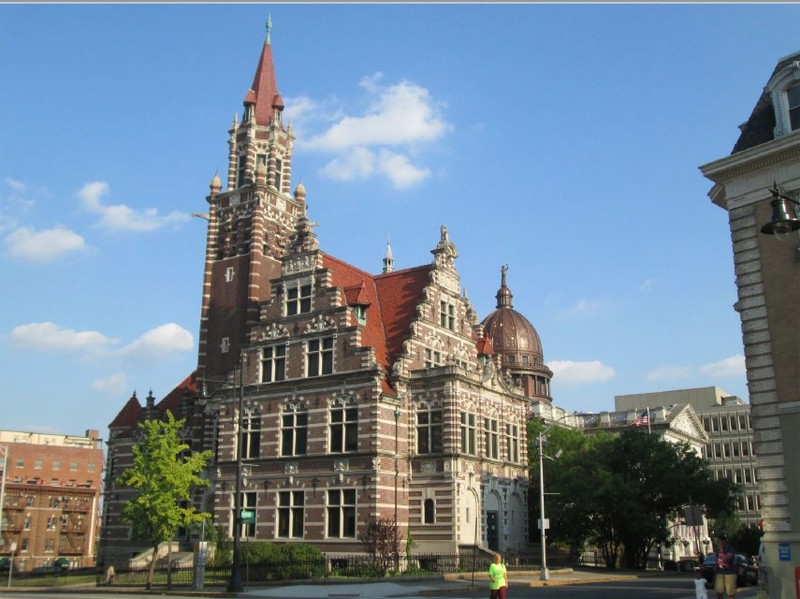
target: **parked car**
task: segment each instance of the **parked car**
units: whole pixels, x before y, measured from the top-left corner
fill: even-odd
[[[758,584],[758,568],[752,566],[746,555],[740,554],[734,554],[734,564],[736,568],[736,581],[737,587],[743,587],[749,584]],[[706,587],[710,588],[714,587],[716,559],[716,554],[710,553],[704,559],[701,568],[702,575],[706,580]]]

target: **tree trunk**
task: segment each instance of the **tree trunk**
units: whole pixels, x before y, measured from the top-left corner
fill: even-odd
[[[173,543],[169,542],[168,547],[167,570],[167,589],[170,590],[172,589],[172,563],[171,554],[172,544]]]
[[[147,579],[146,586],[146,590],[151,590],[154,579],[154,575],[157,558],[158,548],[157,542],[153,547],[153,552]]]

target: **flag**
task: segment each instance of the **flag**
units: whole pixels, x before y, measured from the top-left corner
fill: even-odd
[[[649,425],[649,408],[643,412],[636,418],[635,418],[633,422],[633,426],[640,426]]]

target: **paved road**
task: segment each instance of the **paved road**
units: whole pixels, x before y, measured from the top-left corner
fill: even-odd
[[[691,575],[665,573],[638,577],[634,575],[618,576],[611,580],[601,575],[573,576],[568,579],[553,577],[547,586],[534,577],[512,579],[507,599],[694,599],[694,588]],[[251,588],[240,594],[239,599],[395,599],[401,597],[412,597],[430,599],[485,599],[488,594],[487,587],[483,584],[473,587],[470,580],[427,580],[399,582],[392,581],[336,584],[298,585],[278,587]],[[198,593],[169,592],[158,588],[152,593],[141,593],[136,589],[111,589],[88,587],[84,591],[67,589],[30,591],[0,589],[3,599],[36,599],[40,598],[73,599],[120,597],[127,599],[151,599],[155,596],[165,596],[173,599],[198,598]],[[757,587],[746,587],[737,593],[737,599],[757,599]],[[220,589],[208,589],[204,596],[229,597]],[[716,595],[709,592],[710,599]]]

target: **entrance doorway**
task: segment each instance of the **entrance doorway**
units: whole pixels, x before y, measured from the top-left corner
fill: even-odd
[[[499,551],[498,511],[486,511],[487,527],[487,544],[489,549],[493,551]]]

